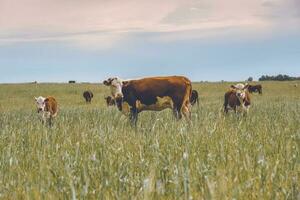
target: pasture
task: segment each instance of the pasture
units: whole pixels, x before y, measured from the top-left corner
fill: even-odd
[[[207,199],[300,199],[300,87],[293,87],[294,82],[262,82],[264,95],[252,94],[252,105],[246,118],[232,113],[225,117],[223,113],[223,95],[232,83],[194,83],[193,88],[198,90],[200,97],[200,107],[194,106],[192,110],[192,122],[190,126],[183,120],[177,122],[173,117],[171,109],[160,112],[141,112],[136,130],[130,126],[128,120],[115,108],[106,108],[104,97],[110,94],[109,88],[99,84],[0,84],[0,199],[7,199]],[[42,125],[38,118],[33,97],[52,95],[57,99],[59,106],[59,113],[52,128]],[[88,88],[95,94],[91,104],[86,104],[81,93]]]

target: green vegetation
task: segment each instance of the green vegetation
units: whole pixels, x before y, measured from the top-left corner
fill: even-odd
[[[280,74],[276,76],[272,76],[264,75],[259,78],[259,81],[271,81],[269,80],[274,81],[293,81],[300,80],[300,77],[293,77],[286,75],[284,75]]]
[[[193,107],[192,123],[189,127],[185,120],[178,122],[174,119],[170,110],[159,112],[144,112],[140,114],[137,129],[131,128],[127,119],[115,108],[106,108],[103,96],[109,95],[109,89],[101,85],[83,84],[32,84],[0,85],[0,198],[5,199],[149,199],[293,199],[299,198],[300,168],[300,87],[293,87],[294,82],[264,82],[263,87],[263,95],[253,94],[252,99],[253,104],[247,117],[238,116],[232,113],[225,117],[222,111],[223,95],[232,83],[202,83],[193,85],[200,93],[200,108]],[[52,128],[43,125],[38,119],[33,96],[56,96],[60,110]],[[93,90],[94,96],[92,104],[85,104],[82,93],[86,89]]]

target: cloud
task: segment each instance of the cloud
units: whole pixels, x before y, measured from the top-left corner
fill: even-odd
[[[88,1],[80,0],[26,0],[22,1],[16,0],[0,0],[0,43],[9,43],[43,41],[55,41],[64,42],[88,48],[110,48],[117,44],[131,35],[135,35],[139,33],[162,33],[156,38],[168,41],[173,40],[200,37],[208,37],[222,34],[226,34],[228,30],[234,30],[243,32],[248,31],[255,35],[255,31],[262,32],[282,28],[282,20],[286,21],[287,26],[292,27],[299,22],[300,15],[299,10],[299,4],[297,0],[267,0],[263,1],[257,0],[230,0],[226,1],[208,0],[166,0],[162,1],[158,0],[128,0],[124,1],[116,0],[92,0]]]

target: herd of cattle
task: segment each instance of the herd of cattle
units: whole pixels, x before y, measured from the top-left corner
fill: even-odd
[[[115,106],[123,113],[129,116],[132,125],[136,125],[139,113],[146,110],[159,111],[169,108],[173,110],[173,113],[176,119],[181,119],[183,115],[188,121],[191,117],[191,106],[195,104],[199,105],[199,96],[197,91],[192,89],[192,83],[188,78],[181,76],[170,76],[166,77],[153,77],[130,80],[122,80],[116,77],[108,79],[102,82],[104,85],[109,87],[112,95],[105,98],[107,106]],[[229,109],[242,112],[247,113],[251,104],[249,93],[256,92],[262,95],[262,86],[260,85],[239,84],[231,85],[229,89],[224,96],[224,112],[227,113]],[[42,122],[48,122],[51,126],[53,118],[57,115],[58,109],[57,102],[54,97],[49,97],[45,98],[40,96],[41,97],[35,98],[38,111],[42,116]],[[83,96],[87,103],[91,103],[94,94],[90,91],[84,91]]]

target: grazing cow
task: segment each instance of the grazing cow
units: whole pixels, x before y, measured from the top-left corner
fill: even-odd
[[[262,86],[259,84],[255,85],[248,85],[248,90],[250,93],[257,92],[260,94],[262,94]]]
[[[190,100],[190,102],[192,106],[193,106],[196,102],[198,107],[199,105],[199,96],[197,91],[196,90],[192,90]]]
[[[236,113],[238,108],[239,108],[239,111],[245,112],[247,113],[249,109],[251,104],[250,97],[248,90],[248,86],[246,85],[245,87],[241,89],[233,86],[229,91],[225,93],[224,98],[224,112],[227,113],[229,109],[233,109]]]
[[[50,126],[52,125],[52,121],[54,117],[56,117],[58,110],[57,102],[54,97],[48,96],[50,97],[45,98],[41,96],[37,98],[35,97],[36,104],[38,113],[40,113],[42,116],[42,120],[44,124],[45,122],[46,124],[47,120]]]
[[[190,99],[192,88],[190,80],[185,77],[181,76],[171,76],[167,77],[152,77],[135,80],[123,81],[118,78],[110,78],[104,81],[103,84],[110,87],[112,96],[116,101],[117,106],[119,110],[125,113],[128,108],[130,119],[132,124],[136,125],[138,114],[139,113],[145,110],[160,111],[168,108],[172,109],[176,118],[179,119],[182,117],[182,113],[186,118],[190,119]]]
[[[93,97],[93,93],[89,90],[85,91],[84,91],[83,95],[84,99],[85,97],[86,103],[91,103],[91,101]]]
[[[105,97],[105,98],[107,106],[114,106],[116,104],[114,99],[112,98],[114,97],[109,96]]]

